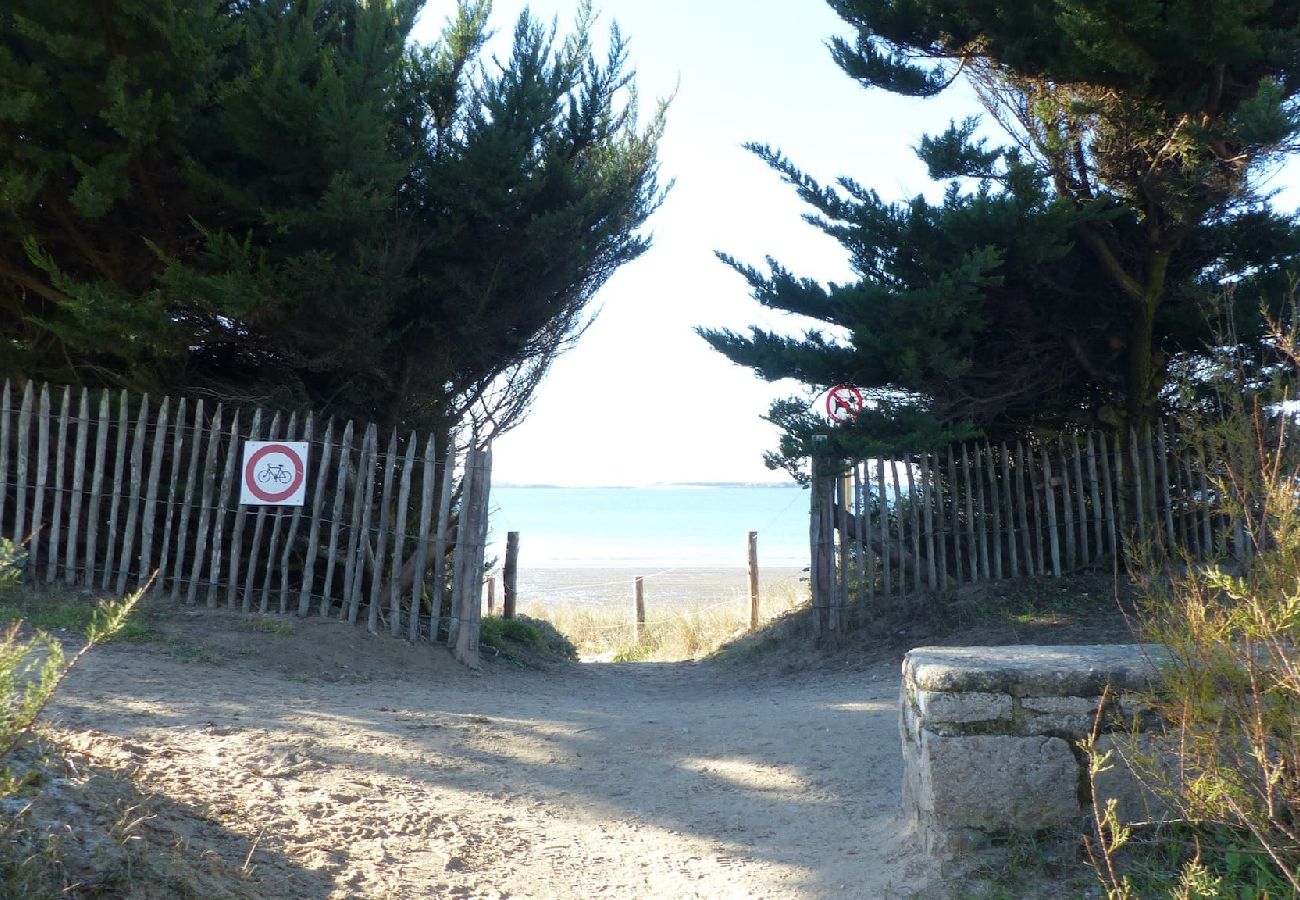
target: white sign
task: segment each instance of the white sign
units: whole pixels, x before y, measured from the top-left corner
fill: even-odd
[[[247,441],[244,446],[240,503],[246,505],[304,506],[308,453],[308,444],[304,442],[281,442]]]

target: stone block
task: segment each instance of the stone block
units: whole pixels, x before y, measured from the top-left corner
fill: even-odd
[[[928,691],[1006,693],[1015,696],[1099,696],[1107,686],[1119,691],[1148,689],[1158,673],[1158,667],[1168,656],[1155,645],[1077,645],[1056,647],[1019,645],[1007,647],[924,647],[911,650],[904,661],[904,677],[915,689]]]
[[[1034,733],[1064,733],[1081,738],[1091,733],[1101,697],[1025,697],[1020,700],[1020,707],[1023,713],[1021,730]]]
[[[1079,803],[1080,764],[1065,741],[1055,737],[1020,737],[993,735],[943,736],[922,730],[920,744],[909,748],[905,762],[905,803],[914,804],[913,816],[923,824],[949,829],[971,828],[987,831],[1033,831],[1070,822],[1083,813]]]
[[[916,707],[924,724],[939,723],[962,723],[983,722],[1010,718],[1012,710],[1012,699],[1009,695],[982,692],[952,693],[917,690],[915,694]]]
[[[1116,813],[1121,823],[1127,824],[1171,819],[1171,810],[1153,789],[1172,783],[1177,771],[1176,760],[1171,751],[1163,751],[1156,737],[1149,735],[1101,735],[1095,749],[1102,754],[1110,752],[1109,769],[1096,775],[1092,786],[1103,812],[1108,799],[1116,800]]]

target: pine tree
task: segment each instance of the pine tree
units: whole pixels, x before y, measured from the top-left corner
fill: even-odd
[[[978,431],[995,435],[1043,424],[1139,425],[1157,413],[1169,368],[1206,349],[1206,303],[1233,281],[1243,337],[1254,325],[1245,312],[1284,281],[1298,248],[1294,222],[1273,212],[1253,188],[1252,177],[1282,154],[1297,132],[1295,59],[1300,48],[1300,9],[1291,3],[1074,0],[1031,0],[1018,4],[830,0],[835,11],[857,31],[856,41],[833,40],[832,53],[845,72],[865,85],[912,96],[933,96],[960,77],[968,77],[989,112],[1015,140],[1011,152],[976,142],[970,121],[921,143],[932,177],[955,181],[942,204],[885,205],[851,181],[823,189],[767,148],[755,147],[814,206],[820,224],[850,250],[862,282],[828,288],[794,278],[775,263],[767,274],[739,265],[761,302],[850,328],[847,343],[815,330],[806,341],[784,341],[771,334],[706,333],[722,352],[772,378],[795,373],[782,359],[821,351],[842,363],[806,382],[821,389],[843,379],[869,388],[880,405],[837,438],[851,443],[937,440]],[[789,402],[772,411],[788,429],[785,455],[806,455],[811,419]],[[1008,211],[1003,227],[987,221],[985,242],[968,228],[973,216]]]
[[[593,12],[584,5],[572,35],[563,40],[525,14],[517,24],[512,52],[499,67],[482,63],[490,3],[459,2],[439,42],[427,48],[410,43],[416,0],[267,0],[236,4],[190,0],[169,4],[48,4],[20,0],[0,12],[0,120],[13,127],[0,130],[0,289],[5,373],[213,394],[236,400],[312,407],[398,427],[446,430],[472,410],[485,431],[517,422],[551,359],[581,333],[589,300],[614,270],[648,246],[637,231],[662,198],[656,179],[662,107],[647,127],[638,126],[625,45],[615,28],[606,60],[592,53]]]

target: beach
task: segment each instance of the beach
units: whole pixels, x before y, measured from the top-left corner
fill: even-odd
[[[634,578],[642,576],[644,597],[648,607],[657,609],[670,608],[676,610],[733,603],[748,609],[749,595],[747,570],[742,567],[682,567],[665,569],[617,567],[597,568],[521,568],[517,576],[518,605],[521,610],[554,608],[566,606],[608,607],[632,603]],[[795,567],[773,567],[765,570],[760,566],[760,599],[787,606],[790,595],[803,596],[807,589],[805,571]],[[497,580],[497,603],[501,595],[501,574],[498,570],[493,573]]]

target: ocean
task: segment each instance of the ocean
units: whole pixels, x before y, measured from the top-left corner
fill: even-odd
[[[711,602],[746,593],[747,532],[758,531],[758,559],[763,591],[791,589],[808,563],[808,493],[797,486],[702,485],[631,488],[507,487],[493,486],[488,559],[504,560],[506,532],[521,533],[517,581],[520,601],[591,603],[625,602],[634,576],[644,576],[647,594],[674,605]]]

